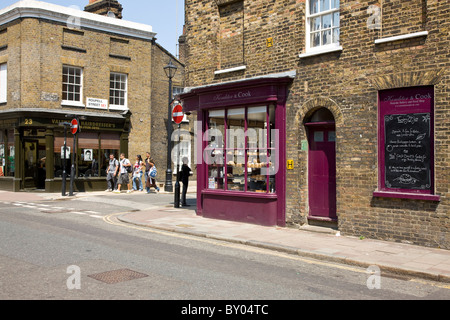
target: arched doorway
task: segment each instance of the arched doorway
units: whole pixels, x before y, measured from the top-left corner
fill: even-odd
[[[335,120],[333,115],[327,108],[320,108],[313,113],[307,120],[305,124],[307,131],[309,145],[308,156],[308,183],[309,205],[309,219],[327,221],[337,221],[336,206],[336,141]]]

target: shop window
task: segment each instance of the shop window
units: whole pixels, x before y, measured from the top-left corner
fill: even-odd
[[[0,103],[6,103],[7,101],[7,65],[5,62],[4,64],[0,64]]]
[[[109,162],[109,157],[112,153],[116,159],[119,159],[120,141],[120,133],[114,133],[116,132],[108,133],[103,133],[103,131],[100,135],[100,146],[101,148],[99,160],[99,170],[100,176],[106,176],[106,172]]]
[[[257,192],[262,193],[275,192],[276,156],[277,135],[274,129],[275,121],[275,107],[259,106],[258,107],[236,108],[224,110],[209,111],[208,125],[206,138],[208,142],[204,153],[205,161],[208,165],[208,189],[215,189],[242,192]]]
[[[63,96],[62,99],[63,104],[78,105],[82,105],[83,93],[83,69],[78,67],[67,66],[63,66],[63,79],[62,81],[63,85],[62,92]]]
[[[385,90],[379,92],[379,191],[395,193],[399,195],[404,194],[434,194],[434,88],[430,86],[419,87]]]
[[[15,156],[14,135],[14,130],[11,129],[9,130],[0,129],[0,177],[6,176],[13,177],[15,172]]]
[[[225,121],[225,110],[215,110],[209,112],[207,136],[207,140],[209,142],[204,151],[204,157],[205,161],[208,165],[208,188],[213,189],[224,190],[225,186],[224,177],[225,179],[224,154]]]
[[[320,49],[320,50],[339,46],[340,28],[340,16],[339,9],[340,5],[339,0],[307,0],[306,43],[307,52]]]
[[[99,133],[95,132],[82,132],[78,134],[78,146],[77,150],[78,174],[81,177],[98,177],[102,175],[100,170],[99,161]]]
[[[78,140],[77,142],[76,161],[78,177],[90,178],[93,177],[105,177],[110,153],[119,159],[120,141],[120,133],[114,133],[82,132],[77,135]],[[61,132],[55,132],[54,143],[54,155],[55,177],[62,177],[63,169],[64,134]],[[66,165],[66,173],[70,174],[73,146],[73,136],[68,133],[67,138]]]

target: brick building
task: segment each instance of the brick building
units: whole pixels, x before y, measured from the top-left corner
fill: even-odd
[[[97,0],[88,2],[84,11],[32,0],[25,0],[0,10],[0,92],[0,188],[17,191],[30,188],[44,189],[49,192],[61,190],[63,159],[61,148],[64,143],[64,130],[59,124],[79,117],[81,130],[76,139],[76,190],[105,190],[105,171],[110,152],[117,156],[123,151],[133,162],[137,154],[145,155],[150,150],[162,173],[166,168],[168,97],[168,80],[163,68],[171,59],[178,69],[174,82],[174,87],[183,87],[183,65],[157,42],[151,26],[127,21],[121,19],[122,6],[116,1]],[[67,145],[73,149],[73,137],[69,130]],[[70,155],[67,161],[67,169],[72,165]]]
[[[448,2],[433,0],[400,1],[273,0],[186,0],[186,89],[182,97],[186,109],[195,112],[199,121],[198,160],[198,214],[209,217],[278,226],[325,225],[339,229],[343,234],[411,243],[450,249],[449,219],[450,215],[449,185],[450,145],[449,117],[450,79]]]

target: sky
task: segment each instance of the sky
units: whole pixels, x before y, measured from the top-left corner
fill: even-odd
[[[153,32],[157,33],[156,37],[159,44],[175,56],[177,56],[177,48],[178,38],[182,33],[184,21],[184,0],[119,0],[123,7],[123,19],[126,20],[151,25],[153,28]],[[46,2],[68,7],[73,6],[78,6],[82,11],[89,2],[89,0],[44,0]],[[4,8],[19,1],[20,0],[0,0],[0,9]]]

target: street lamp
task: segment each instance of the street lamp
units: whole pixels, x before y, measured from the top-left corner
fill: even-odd
[[[168,134],[167,138],[168,142],[167,159],[167,168],[166,172],[165,191],[168,192],[173,192],[172,176],[172,172],[171,168],[172,164],[171,157],[171,140],[173,128],[172,123],[172,110],[171,106],[173,101],[172,86],[172,79],[175,75],[178,69],[172,62],[172,60],[170,60],[167,66],[164,67],[164,70],[169,80],[169,90],[168,111],[167,128]]]

